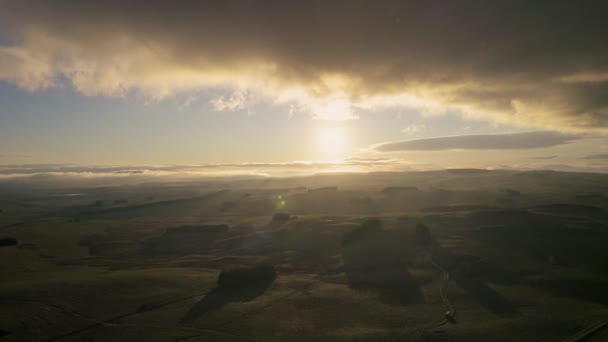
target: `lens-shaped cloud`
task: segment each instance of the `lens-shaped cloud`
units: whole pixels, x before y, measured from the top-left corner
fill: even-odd
[[[485,134],[453,136],[419,139],[397,142],[392,142],[380,144],[374,147],[375,151],[386,152],[413,151],[465,150],[506,150],[529,149],[549,147],[568,143],[581,138],[580,136],[564,134],[555,132],[526,132],[524,133],[502,134]]]

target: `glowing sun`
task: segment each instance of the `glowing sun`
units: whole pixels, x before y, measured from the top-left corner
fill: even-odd
[[[350,145],[350,141],[347,129],[344,125],[337,123],[332,124],[326,124],[319,127],[317,137],[317,145],[319,154],[322,160],[327,161],[332,161],[336,162],[341,161],[346,158]]]

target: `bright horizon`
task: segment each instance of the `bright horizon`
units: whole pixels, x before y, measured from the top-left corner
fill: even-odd
[[[111,3],[70,6],[4,1],[0,43],[0,159],[4,173],[9,166],[107,166],[142,167],[146,166],[262,164],[315,164],[315,171],[393,171],[453,168],[540,169],[598,172],[608,172],[608,143],[605,94],[608,70],[600,57],[605,53],[595,44],[603,41],[600,32],[568,18],[569,8],[557,6],[546,31],[528,36],[526,29],[535,22],[526,22],[506,35],[500,28],[516,18],[504,18],[491,27],[475,17],[450,34],[427,29],[429,25],[452,27],[457,16],[468,11],[463,5],[452,19],[441,15],[454,10],[438,5],[408,10],[354,6],[343,11],[332,5],[309,12],[286,6],[261,6],[250,12],[241,8],[237,12],[218,4],[197,5],[188,11],[173,11],[164,19],[165,4],[119,7]],[[565,22],[577,27],[587,41],[563,35],[558,26]],[[371,29],[363,32],[357,23],[363,12]],[[486,11],[501,13],[501,6],[487,5]],[[215,12],[224,14],[224,20],[212,20]],[[509,45],[511,50],[498,52],[501,45]],[[306,49],[297,42],[310,42]],[[265,173],[254,167],[247,171]],[[265,23],[272,12],[274,21]],[[437,41],[434,48],[425,41]]]

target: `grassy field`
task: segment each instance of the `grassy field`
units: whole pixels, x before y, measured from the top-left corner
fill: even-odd
[[[76,188],[51,184],[0,184],[0,237],[14,237],[19,243],[0,247],[0,339],[10,341],[441,341],[558,341],[608,319],[608,194],[608,175],[581,173],[449,170],[432,172],[322,175],[289,179],[213,180],[178,183],[148,183],[116,186],[80,185]],[[242,284],[227,292],[218,287],[217,279],[222,270],[251,267],[269,264],[277,273],[271,280],[243,279]],[[447,296],[456,310],[455,320],[439,325],[446,309],[439,292],[445,279],[435,263],[448,273]],[[427,226],[433,247],[421,243],[416,226]],[[586,341],[606,341],[606,328],[590,336]]]

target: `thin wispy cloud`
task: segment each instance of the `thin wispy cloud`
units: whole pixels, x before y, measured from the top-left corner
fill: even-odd
[[[235,91],[229,96],[219,96],[215,98],[210,101],[213,107],[217,111],[231,111],[242,110],[246,108],[250,105],[252,101],[251,94],[245,91]]]
[[[31,155],[22,154],[4,153],[0,153],[0,158],[33,158],[33,156]]]
[[[189,96],[180,104],[178,108],[181,110],[183,110],[190,107],[193,103],[197,101],[197,98],[198,97],[190,95],[192,96]]]
[[[426,131],[426,127],[427,128],[425,124],[411,124],[413,125],[409,125],[403,129],[403,132],[409,135],[413,135]]]

